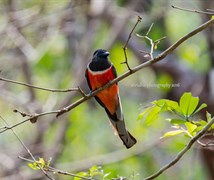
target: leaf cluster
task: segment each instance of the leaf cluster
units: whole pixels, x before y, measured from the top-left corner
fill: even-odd
[[[199,98],[192,95],[191,92],[185,92],[180,98],[179,102],[174,101],[166,99],[162,99],[155,101],[152,102],[152,106],[146,108],[143,112],[139,114],[138,119],[144,119],[148,125],[156,120],[157,120],[160,113],[167,112],[174,114],[177,118],[167,118],[171,125],[174,130],[169,131],[165,133],[162,137],[162,138],[174,136],[181,134],[184,134],[191,138],[196,135],[199,131],[203,129],[211,119],[211,116],[207,111],[206,116],[206,120],[194,120],[194,116],[200,112],[203,109],[207,107],[208,106],[204,103],[199,106]],[[212,125],[209,130],[214,129],[214,125]]]

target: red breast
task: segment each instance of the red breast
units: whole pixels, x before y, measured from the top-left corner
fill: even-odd
[[[88,76],[92,90],[92,91],[106,84],[115,78],[112,70],[112,66],[107,69],[102,71],[97,71],[95,72],[88,69]],[[96,95],[103,103],[112,115],[113,114],[114,114],[118,104],[118,86],[115,84],[110,87],[104,90]]]

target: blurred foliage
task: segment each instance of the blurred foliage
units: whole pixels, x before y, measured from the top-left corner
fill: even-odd
[[[176,101],[163,99],[155,101],[154,100],[162,98],[173,89],[172,85],[168,88],[163,84],[174,84],[173,77],[166,73],[156,73],[153,68],[148,67],[119,83],[121,99],[127,128],[138,139],[138,144],[130,150],[126,150],[117,136],[115,136],[109,124],[108,118],[103,109],[92,99],[82,104],[64,116],[57,119],[49,116],[41,117],[36,124],[26,123],[15,129],[34,155],[41,157],[38,162],[43,166],[51,166],[80,175],[107,179],[119,177],[124,177],[128,179],[139,180],[155,172],[179,152],[185,146],[189,139],[176,137],[155,143],[161,137],[174,136],[184,132],[181,128],[183,124],[186,128],[184,133],[193,136],[206,124],[203,120],[195,122],[189,119],[205,106],[204,103],[196,110],[199,99],[189,94],[185,94],[181,97],[179,105]],[[87,91],[86,82],[81,83],[87,63],[91,60],[94,50],[98,48],[105,48],[108,41],[112,36],[112,29],[114,17],[109,21],[105,14],[99,17],[99,12],[93,12],[98,14],[89,23],[89,19],[93,16],[87,5],[90,1],[73,1],[63,0],[59,1],[51,0],[34,0],[26,1],[16,0],[15,5],[18,9],[18,21],[23,35],[36,52],[36,56],[32,56],[26,60],[30,69],[30,73],[26,75],[23,65],[25,57],[17,45],[18,40],[11,37],[4,28],[15,20],[8,20],[8,13],[5,8],[9,4],[0,0],[1,17],[0,15],[1,28],[0,63],[1,76],[23,82],[29,78],[33,84],[43,87],[65,89],[82,84],[83,89]],[[198,26],[202,21],[199,15],[170,9],[170,4],[202,8],[199,1],[192,0],[187,2],[169,1],[156,1],[148,0],[138,6],[138,10],[129,10],[130,1],[125,0],[109,1],[110,12],[117,18],[120,14],[119,23],[128,12],[129,16],[126,20],[128,25],[123,30],[129,32],[136,20],[136,14],[142,15],[143,20],[136,33],[144,35],[153,21],[154,25],[149,35],[155,40],[167,35],[167,40],[159,44],[154,53],[158,53],[187,33]],[[76,92],[62,93],[54,93],[34,90],[35,97],[32,101],[29,88],[17,85],[0,82],[1,93],[0,100],[0,113],[11,125],[24,120],[21,116],[12,112],[13,108],[33,113],[59,109],[63,101],[69,99],[71,103],[80,98],[79,94],[70,99],[66,97]],[[187,66],[198,74],[208,72],[210,65],[205,35],[201,32],[176,50],[177,61],[182,62],[183,68]],[[156,179],[193,179],[206,177],[206,173],[199,159],[195,157],[195,148],[184,159],[184,160]],[[7,166],[13,169],[14,160],[23,151],[19,144],[9,131],[0,135],[1,153],[10,160],[0,158],[1,162],[7,161]],[[124,59],[122,47],[125,43],[117,39],[110,48],[110,58],[116,67],[118,75],[127,71],[126,66],[120,64]],[[97,165],[95,160],[93,166],[90,165],[89,160],[104,155],[108,155],[121,149],[121,153],[128,152],[124,157],[104,160]],[[30,164],[31,169],[23,168],[26,166],[25,162],[19,162],[19,169],[25,174],[30,174],[34,175],[32,170],[38,168],[36,163]],[[135,53],[128,49],[129,64],[133,67],[141,63]],[[45,161],[57,148],[61,148],[54,164]],[[183,116],[178,118],[171,118],[170,124],[163,120],[170,116],[169,111]],[[78,161],[89,163],[91,168],[81,169],[79,166],[75,167]],[[63,131],[65,139],[58,144],[54,144],[60,131]],[[0,177],[7,176],[5,166],[1,163]],[[149,49],[149,44],[143,40],[139,40],[140,45]],[[61,130],[62,121],[67,121],[66,130]],[[177,130],[171,131],[171,125],[176,125]],[[62,175],[57,175],[57,179],[67,179]],[[187,100],[191,102],[188,107],[184,106]],[[139,152],[143,145],[146,151]],[[39,137],[39,134],[43,135],[35,141],[34,137]],[[0,126],[5,127],[4,123],[0,121]],[[193,163],[194,158],[194,170],[190,169]],[[152,84],[163,85],[158,88]],[[152,100],[154,106],[148,107]],[[145,148],[153,143],[150,149]],[[207,114],[207,121],[211,117]],[[73,180],[79,180],[76,176]],[[72,8],[68,9],[70,3]],[[159,13],[165,11],[163,15]]]

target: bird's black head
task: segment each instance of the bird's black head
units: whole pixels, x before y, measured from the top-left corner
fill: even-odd
[[[103,49],[100,49],[96,50],[93,54],[93,58],[90,64],[89,65],[90,69],[94,71],[101,71],[106,69],[110,67],[111,65],[111,63],[108,58],[109,54],[109,52]]]
[[[99,49],[95,51],[93,55],[93,57],[97,58],[100,59],[98,58],[102,59],[103,57],[103,59],[108,57],[109,56],[109,52],[103,49]]]

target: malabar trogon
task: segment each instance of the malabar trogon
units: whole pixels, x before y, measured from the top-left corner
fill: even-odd
[[[96,94],[95,98],[100,105],[104,108],[108,116],[113,127],[116,131],[120,138],[123,142],[127,149],[131,147],[137,142],[135,138],[127,131],[125,125],[123,112],[119,94],[119,91],[117,83],[116,83],[104,90]],[[108,51],[101,49],[99,49],[94,52],[92,61],[88,64],[85,75],[89,86],[90,90],[93,91],[101,87],[116,78],[117,76],[116,70],[112,63],[109,60],[108,55],[109,57],[109,52],[106,52]]]

